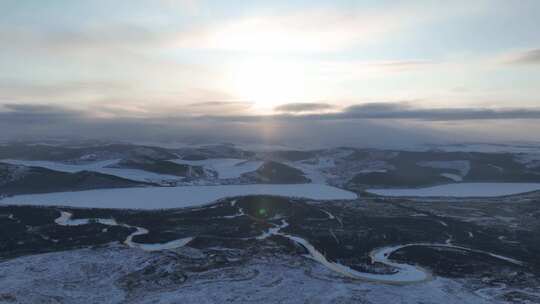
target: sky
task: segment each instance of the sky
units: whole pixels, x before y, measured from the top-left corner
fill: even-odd
[[[540,141],[540,2],[535,0],[401,1],[291,1],[107,0],[82,1],[0,0],[0,125],[4,138],[52,136],[111,136],[117,138],[132,138],[139,136],[183,139],[196,137],[238,139],[280,139],[321,141],[321,134],[341,138],[346,143],[447,140]],[[388,129],[384,138],[377,132]]]

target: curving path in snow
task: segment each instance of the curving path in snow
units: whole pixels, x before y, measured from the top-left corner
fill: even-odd
[[[424,281],[431,278],[431,274],[426,270],[420,267],[407,264],[395,263],[388,260],[388,256],[394,251],[400,249],[396,247],[395,250],[376,252],[372,255],[373,262],[380,262],[397,270],[393,273],[387,274],[381,274],[362,272],[353,269],[345,265],[330,261],[307,240],[298,236],[287,234],[279,231],[289,225],[283,218],[282,223],[271,228],[256,239],[265,239],[273,235],[278,235],[286,238],[304,247],[308,252],[310,258],[320,263],[331,270],[349,278],[366,280],[387,283],[411,283]]]
[[[328,268],[349,278],[380,282],[385,283],[413,283],[425,281],[432,277],[430,272],[420,267],[412,265],[392,262],[387,258],[392,252],[385,254],[384,252],[381,256],[378,251],[371,254],[372,262],[379,262],[395,269],[395,272],[387,274],[382,274],[363,272],[353,269],[345,265],[327,260],[325,256],[306,240],[300,237],[286,234],[279,234],[301,245],[308,250],[311,258]]]
[[[325,266],[331,270],[350,278],[386,283],[400,284],[422,282],[432,278],[432,274],[427,270],[421,267],[404,263],[393,262],[389,258],[392,253],[404,248],[414,246],[437,247],[449,248],[484,254],[520,266],[524,265],[522,261],[485,251],[468,248],[447,243],[446,244],[430,243],[413,243],[379,248],[374,250],[370,253],[371,263],[379,262],[392,268],[396,271],[386,274],[380,274],[363,272],[355,270],[345,265],[330,261],[326,257],[304,238],[280,232],[280,230],[288,226],[288,223],[282,219],[281,225],[275,225],[256,239],[265,239],[273,235],[278,235],[289,239],[305,248],[309,253],[309,257]]]
[[[392,246],[380,248],[373,251],[369,256],[375,261],[382,261],[392,254],[394,252],[403,248],[416,246],[431,247],[443,248],[456,249],[476,253],[487,255],[497,259],[505,261],[515,265],[522,266],[525,264],[518,260],[486,251],[464,247],[450,244],[448,240],[446,243],[412,243],[401,245]]]
[[[89,218],[83,219],[72,219],[73,213],[62,211],[59,217],[55,219],[55,223],[62,226],[73,226],[86,225],[92,223],[98,223],[110,226],[120,226],[128,228],[134,228],[137,230],[129,235],[123,243],[132,248],[137,248],[146,251],[156,251],[180,248],[188,244],[194,237],[190,237],[179,239],[164,243],[148,244],[138,243],[133,241],[133,237],[150,233],[146,228],[132,226],[125,224],[119,224],[113,219]]]

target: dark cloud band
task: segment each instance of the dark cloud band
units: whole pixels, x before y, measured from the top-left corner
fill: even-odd
[[[289,104],[284,104],[274,108],[275,111],[285,113],[297,113],[314,112],[325,111],[330,110],[335,108],[334,106],[326,103],[287,103]]]
[[[154,115],[149,117],[105,116],[101,116],[86,110],[76,110],[48,105],[10,104],[0,106],[0,140],[27,139],[31,140],[51,138],[135,140],[167,141],[176,140],[192,142],[246,142],[283,143],[329,145],[342,145],[367,144],[375,146],[401,145],[436,141],[448,136],[428,126],[430,121],[452,121],[463,120],[469,125],[485,119],[503,120],[520,119],[540,119],[540,109],[514,109],[498,110],[477,108],[471,109],[419,109],[409,105],[400,103],[373,103],[348,107],[341,112],[322,114],[284,114],[261,116],[248,115],[226,116],[210,116]],[[408,123],[415,121],[429,121],[424,124]],[[465,138],[466,134],[459,136]]]

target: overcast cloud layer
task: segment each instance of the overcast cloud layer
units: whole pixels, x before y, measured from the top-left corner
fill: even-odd
[[[301,147],[342,146],[395,147],[409,147],[422,144],[439,144],[451,142],[476,141],[504,142],[509,141],[538,141],[540,132],[540,109],[501,109],[497,110],[476,108],[460,109],[419,109],[403,104],[374,103],[348,107],[338,112],[299,115],[295,107],[292,114],[285,114],[260,116],[248,115],[211,115],[183,115],[179,112],[166,115],[141,117],[97,115],[91,112],[69,109],[53,106],[13,104],[5,105],[0,114],[1,140],[7,141],[20,140],[40,140],[64,138],[77,139],[116,140],[161,142],[166,141],[198,143],[223,142],[270,144],[284,144]],[[204,106],[223,106],[219,102]],[[525,127],[527,132],[520,128]]]
[[[410,142],[442,140],[457,141],[466,137],[495,140],[540,140],[540,132],[534,132],[540,116],[540,2],[533,0],[515,2],[503,0],[445,1],[231,1],[171,0],[68,1],[0,0],[0,21],[0,138],[9,139],[66,136],[74,137],[155,138],[276,141],[351,143],[360,144]]]

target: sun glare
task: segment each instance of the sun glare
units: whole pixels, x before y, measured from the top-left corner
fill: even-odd
[[[305,87],[304,83],[305,75],[302,74],[302,68],[297,64],[291,62],[274,60],[271,58],[257,58],[243,61],[231,67],[230,79],[234,93],[240,99],[252,101],[254,104],[254,111],[261,113],[267,113],[272,112],[272,109],[279,104],[301,100],[306,97],[303,93]]]

